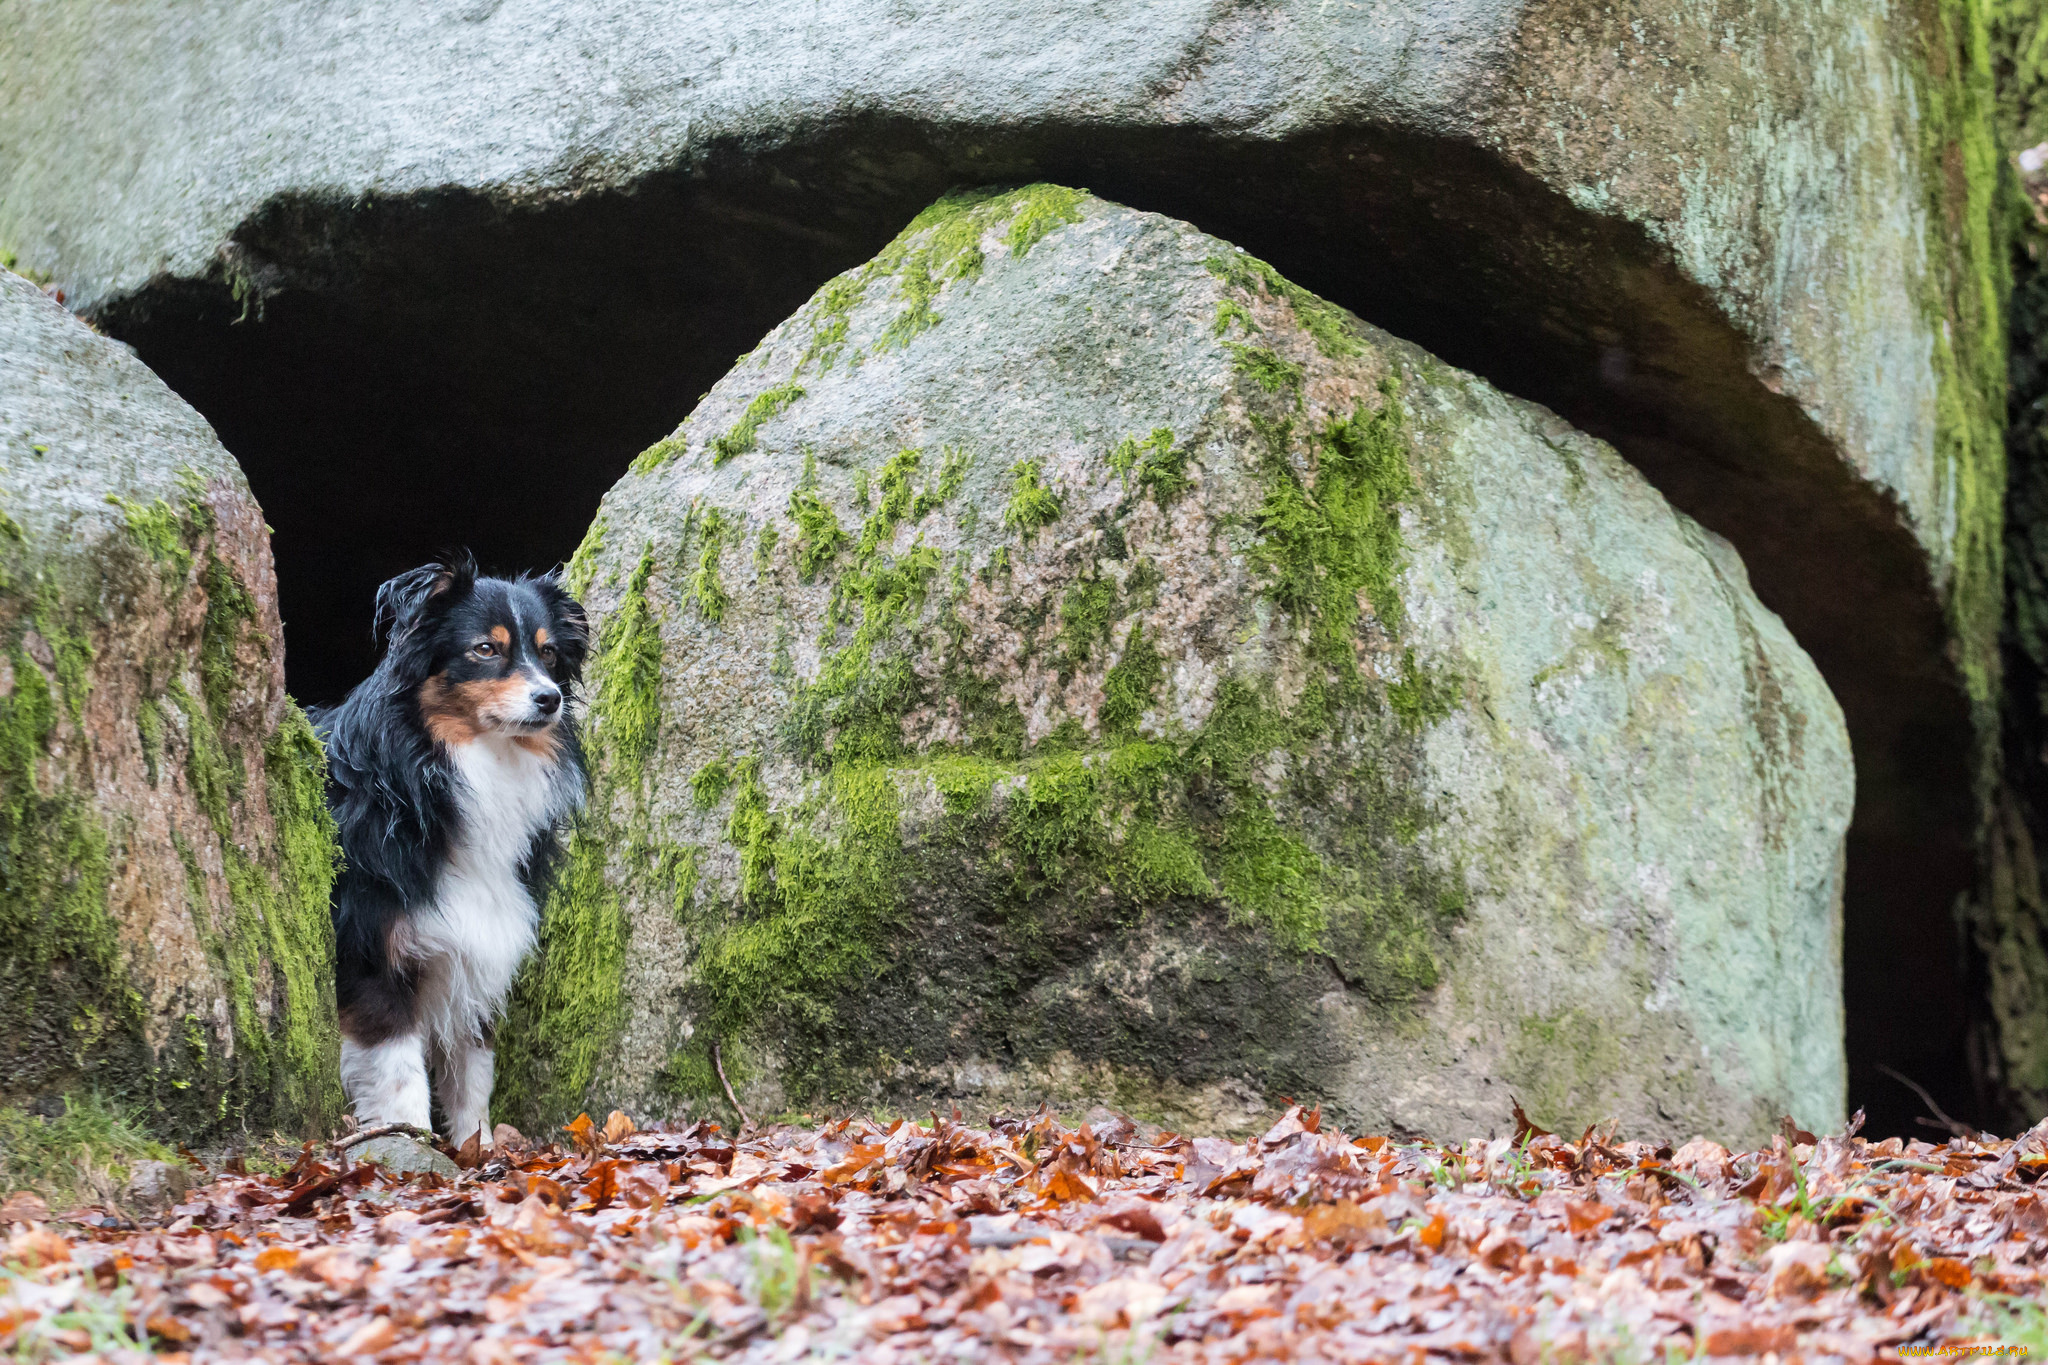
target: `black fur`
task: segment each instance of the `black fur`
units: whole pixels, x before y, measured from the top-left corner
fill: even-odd
[[[481,577],[467,554],[401,574],[377,592],[372,631],[384,652],[375,671],[338,706],[313,713],[328,754],[330,805],[339,827],[343,863],[333,894],[338,1003],[344,1033],[367,1046],[412,1026],[416,982],[409,967],[391,961],[386,947],[399,920],[431,904],[456,828],[455,776],[446,747],[431,735],[421,705],[422,688],[436,675],[487,677],[493,665],[504,675],[524,665],[543,669],[561,691],[560,756],[582,783],[582,756],[571,708],[588,648],[587,618],[556,576]],[[516,618],[545,621],[555,655],[544,662],[527,632],[515,631],[501,659],[482,663],[466,656],[479,632]],[[558,834],[549,829],[535,839],[519,871],[536,902],[558,849]]]

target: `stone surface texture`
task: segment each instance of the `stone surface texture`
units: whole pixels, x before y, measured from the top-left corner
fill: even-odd
[[[1810,660],[1751,591],[1738,555],[1668,503],[1607,446],[1299,289],[1250,256],[1183,223],[1051,186],[940,201],[872,262],[834,280],[759,345],[610,494],[570,570],[599,632],[589,699],[596,791],[503,1038],[500,1113],[524,1124],[594,1104],[720,1104],[720,1066],[755,1114],[832,1100],[899,1107],[1112,1104],[1159,1121],[1243,1127],[1283,1096],[1314,1097],[1363,1128],[1462,1136],[1501,1127],[1512,1095],[1557,1129],[1614,1117],[1632,1134],[1761,1141],[1784,1112],[1819,1130],[1842,1119],[1841,857],[1854,784],[1843,717]]]
[[[268,532],[240,471],[206,424],[123,346],[94,333],[24,278],[0,270],[0,859],[0,1097],[11,1101],[94,1088],[190,1135],[230,1122],[296,1127],[331,1118],[335,1097],[329,887],[334,844],[322,801],[323,765],[309,726],[284,693]]]

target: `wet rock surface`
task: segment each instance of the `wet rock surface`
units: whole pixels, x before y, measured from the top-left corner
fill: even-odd
[[[873,261],[832,281],[749,355],[608,496],[570,570],[597,626],[590,733],[596,789],[503,1040],[500,1113],[521,1123],[604,1101],[713,1102],[728,1079],[755,1112],[828,1101],[903,1107],[1110,1103],[1154,1121],[1244,1129],[1288,1095],[1320,1097],[1349,1123],[1452,1135],[1482,1130],[1514,1095],[1552,1127],[1618,1116],[1632,1133],[1758,1139],[1784,1112],[1826,1126],[1843,1108],[1840,875],[1854,779],[1841,714],[1812,663],[1752,593],[1737,554],[1673,508],[1610,448],[1298,288],[1260,261],[1185,224],[1052,186],[939,202]]]
[[[334,846],[321,802],[322,762],[308,726],[284,693],[275,588],[266,525],[241,473],[205,422],[124,347],[94,333],[26,280],[0,270],[0,857],[0,1098],[17,1103],[91,1088],[188,1137],[230,1122],[296,1127],[333,1116],[334,1032],[327,892]]]

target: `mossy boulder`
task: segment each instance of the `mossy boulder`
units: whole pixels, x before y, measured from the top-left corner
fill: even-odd
[[[187,1136],[227,1125],[317,1127],[338,1112],[328,899],[335,845],[323,803],[324,761],[304,717],[284,694],[269,532],[241,472],[206,423],[121,345],[97,335],[23,278],[0,270],[0,1102],[47,1101],[58,1093],[95,1092]]]
[[[1286,1096],[1320,1100],[1351,1125],[1462,1136],[1504,1125],[1513,1095],[1552,1127],[1618,1117],[1632,1134],[1759,1140],[1784,1112],[1818,1128],[1842,1117],[1841,854],[1854,786],[1842,716],[1811,662],[1750,592],[1741,563],[1602,444],[1296,287],[1258,260],[1183,223],[1045,185],[941,200],[869,264],[833,280],[759,345],[609,495],[570,571],[596,622],[589,725],[596,789],[504,1037],[501,1101],[518,1123],[558,1118],[588,1104],[720,1105],[719,1063],[752,1109],[1113,1104],[1170,1122],[1242,1126]]]

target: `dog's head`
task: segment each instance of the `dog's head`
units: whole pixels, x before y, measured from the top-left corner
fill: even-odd
[[[386,650],[386,666],[399,690],[415,697],[427,732],[444,744],[464,743],[487,734],[539,740],[552,738],[565,718],[565,707],[579,681],[588,646],[586,615],[555,574],[508,579],[479,576],[473,560],[464,554],[450,563],[425,565],[389,581],[378,591],[374,630]]]

